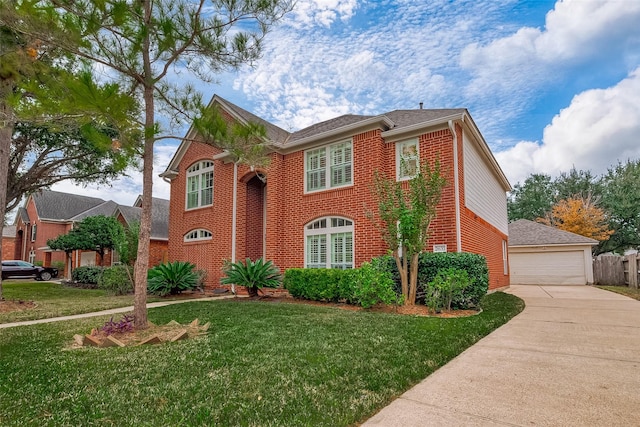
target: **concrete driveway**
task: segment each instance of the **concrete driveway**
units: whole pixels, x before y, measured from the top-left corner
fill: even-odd
[[[523,312],[398,398],[363,425],[372,426],[640,426],[640,301],[588,286],[520,286],[511,286],[509,292],[525,300],[527,306]]]

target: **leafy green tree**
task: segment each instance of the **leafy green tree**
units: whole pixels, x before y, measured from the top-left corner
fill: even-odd
[[[625,163],[619,163],[615,166],[608,169],[607,173],[602,177],[603,192],[602,205],[609,215],[610,227],[615,231],[608,240],[600,244],[596,249],[597,254],[610,251],[622,253],[627,249],[640,249],[640,160],[629,160]]]
[[[118,138],[124,148],[130,141],[126,133],[119,131],[132,125],[128,115],[135,110],[136,100],[128,94],[122,94],[117,83],[98,85],[86,64],[74,60],[50,41],[71,43],[65,28],[57,28],[47,24],[56,14],[55,9],[45,15],[36,13],[33,0],[0,0],[0,204],[3,214],[9,204],[17,204],[24,193],[19,188],[33,188],[35,184],[22,185],[33,179],[27,172],[30,160],[41,160],[38,152],[27,153],[24,146],[14,145],[15,128],[17,123],[30,123],[36,125],[45,125],[57,131],[81,130],[86,142],[94,142],[107,137],[102,131],[106,127],[117,131]],[[26,162],[18,161],[23,153]],[[0,280],[0,301],[2,298],[2,286]],[[27,9],[31,13],[23,13],[20,8]],[[8,186],[10,191],[7,197]]]
[[[429,225],[436,215],[436,208],[440,200],[442,190],[447,183],[441,172],[438,160],[432,167],[426,160],[416,175],[408,181],[408,191],[404,187],[404,182],[399,182],[393,178],[384,177],[376,171],[374,178],[374,192],[377,199],[379,216],[382,223],[380,227],[383,239],[393,254],[400,276],[402,293],[405,305],[415,305],[417,289],[418,265],[418,258],[429,238]],[[373,218],[372,214],[368,215]]]
[[[30,194],[64,180],[70,180],[82,184],[92,183],[107,184],[123,174],[132,163],[135,152],[132,146],[122,147],[114,146],[114,142],[119,136],[113,128],[105,127],[101,129],[92,124],[71,129],[56,129],[48,125],[41,125],[25,122],[18,122],[15,126],[10,155],[7,189],[7,201],[5,212],[13,210],[26,194]]]
[[[554,180],[553,184],[556,201],[578,198],[597,205],[601,199],[602,195],[602,187],[599,177],[593,175],[591,171],[578,170],[574,167],[568,172],[563,172]]]
[[[76,224],[72,230],[66,235],[62,235],[57,238],[48,241],[49,247],[53,249],[61,249],[66,251],[81,250],[89,250],[96,251],[100,257],[100,265],[104,265],[104,255],[107,250],[113,250],[117,248],[118,243],[124,239],[124,230],[122,225],[115,218],[102,215],[97,215],[85,218]]]
[[[153,167],[153,147],[156,140],[168,135],[161,135],[155,116],[156,106],[171,115],[175,120],[189,119],[204,108],[200,97],[190,85],[180,86],[170,81],[169,74],[174,69],[191,71],[199,78],[210,80],[218,72],[239,67],[258,58],[261,51],[261,42],[268,30],[293,6],[289,0],[234,1],[200,0],[143,0],[132,2],[117,0],[94,1],[90,0],[52,0],[37,2],[37,9],[47,11],[60,11],[63,19],[51,21],[50,26],[66,30],[70,38],[51,41],[68,51],[113,71],[143,100],[144,108],[142,122],[144,130],[142,207],[138,253],[135,269],[135,285],[134,314],[136,328],[147,328],[146,296],[151,214]]]
[[[60,250],[65,252],[66,256],[66,264],[69,268],[69,274],[71,274],[72,268],[72,258],[71,258],[73,251],[79,246],[75,239],[76,235],[72,234],[66,234],[58,236],[57,238],[48,240],[47,244],[51,250]]]
[[[544,217],[546,213],[550,211],[555,201],[555,192],[554,185],[549,175],[541,174],[533,174],[526,178],[522,185],[518,183],[514,185],[512,190],[507,199],[507,205],[509,222],[519,219],[526,219],[535,221],[538,218]]]

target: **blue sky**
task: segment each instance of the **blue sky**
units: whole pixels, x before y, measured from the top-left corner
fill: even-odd
[[[219,76],[217,84],[198,84],[206,99],[216,94],[286,129],[294,130],[344,114],[379,114],[390,110],[417,108],[421,101],[427,109],[467,107],[512,185],[535,171],[555,175],[574,166],[599,174],[618,161],[640,158],[640,0],[509,1],[317,0],[298,0],[296,7],[265,39],[263,57],[252,66]],[[135,171],[109,188],[77,188],[68,183],[58,185],[53,189],[91,195],[129,205],[140,192],[141,176]],[[163,171],[179,143],[165,141],[156,146],[155,175]],[[157,177],[154,183],[154,196],[169,198],[169,186]]]

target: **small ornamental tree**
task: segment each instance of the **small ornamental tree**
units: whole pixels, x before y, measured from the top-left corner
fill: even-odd
[[[378,202],[378,213],[382,223],[380,227],[383,239],[390,249],[395,260],[400,276],[402,293],[405,305],[415,305],[417,288],[418,258],[419,254],[424,248],[429,237],[429,227],[436,214],[436,208],[440,200],[441,194],[446,182],[441,172],[439,161],[436,160],[432,167],[426,160],[421,166],[416,175],[408,181],[408,188],[403,181],[399,182],[392,178],[385,177],[376,171],[374,178],[374,192]]]

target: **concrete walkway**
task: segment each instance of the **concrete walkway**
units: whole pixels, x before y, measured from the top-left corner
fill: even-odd
[[[394,401],[363,425],[373,426],[640,426],[640,301],[588,286],[512,286],[509,292],[525,300],[526,309],[508,323],[483,339]]]
[[[0,329],[13,327],[30,325],[78,319],[129,312],[133,311],[134,306],[127,306],[125,307],[117,308],[100,311],[52,318],[34,320],[0,324]],[[208,301],[221,299],[236,298],[232,295],[220,296],[177,300],[148,303],[146,308],[154,308],[183,303],[192,302]]]

